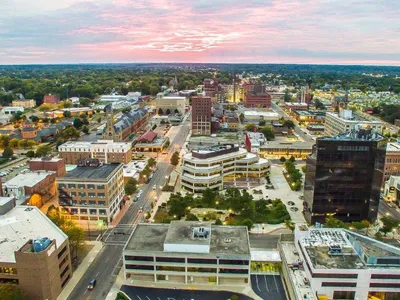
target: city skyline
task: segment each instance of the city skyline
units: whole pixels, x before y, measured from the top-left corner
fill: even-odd
[[[2,45],[0,52],[0,64],[84,63],[150,62],[247,63],[287,63],[400,65],[400,37],[396,18],[400,11],[400,3],[393,1],[382,2],[351,0],[345,2],[338,0],[310,1],[293,0],[289,2],[283,1],[255,0],[250,2],[233,0],[200,1],[130,0],[99,1],[89,0],[34,1],[20,0],[11,0],[0,5],[0,38]]]

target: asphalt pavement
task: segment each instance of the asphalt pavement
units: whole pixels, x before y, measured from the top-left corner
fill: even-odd
[[[381,200],[379,204],[379,214],[385,217],[388,217],[400,220],[400,212],[394,208],[390,207],[384,200]]]
[[[170,163],[170,158],[174,152],[181,148],[185,142],[190,129],[187,120],[184,124],[180,125],[177,133],[171,144],[168,154],[160,155],[157,162],[157,170],[154,174],[150,182],[141,188],[143,192],[137,202],[132,203],[125,213],[118,225],[113,228],[108,229],[103,235],[104,246],[101,252],[89,267],[75,288],[67,299],[73,300],[78,299],[97,299],[95,300],[105,299],[115,280],[122,265],[122,250],[124,245],[133,229],[135,224],[145,221],[144,213],[151,210],[150,206],[153,199],[161,195],[161,189],[159,188],[165,181],[165,176],[169,175],[174,168]],[[97,279],[97,283],[96,288],[91,291],[87,290],[88,283],[93,279]],[[153,185],[157,185],[157,189],[153,190]]]
[[[281,277],[278,275],[264,275],[251,275],[251,283],[253,291],[261,298],[267,300],[273,299],[274,300],[287,300]]]
[[[250,300],[254,299],[245,295],[232,292],[224,291],[217,291],[195,290],[169,289],[141,287],[123,285],[120,290],[122,291],[132,299],[145,300],[191,300],[205,300],[203,299],[212,300],[230,300],[232,295],[238,295],[240,300]],[[284,298],[270,298],[273,299],[286,299]]]

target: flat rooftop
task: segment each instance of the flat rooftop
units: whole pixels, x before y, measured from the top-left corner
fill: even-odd
[[[79,166],[69,172],[63,177],[59,180],[65,179],[63,178],[70,179],[107,179],[113,172],[119,168],[122,168],[122,164],[115,163],[113,164],[104,164],[97,167],[83,166]]]
[[[279,117],[279,114],[277,112],[267,111],[256,111],[250,110],[252,111],[247,110],[242,113],[246,116],[256,116],[273,117]]]
[[[362,129],[358,130],[360,131],[354,131],[342,133],[338,135],[330,137],[323,137],[319,138],[320,140],[331,141],[339,140],[344,141],[357,141],[361,142],[380,141],[386,138],[377,133],[367,129],[366,130]]]
[[[55,174],[57,172],[49,171],[44,171],[40,170],[40,171],[29,172],[24,174],[20,174],[8,181],[2,184],[4,186],[12,188],[27,186],[25,187],[32,187],[34,186],[46,178],[47,176]]]
[[[26,242],[32,239],[47,237],[51,240],[56,240],[56,246],[60,247],[63,242],[67,239],[66,235],[36,207],[28,206],[17,206],[4,215],[0,215],[0,262],[4,262],[15,263],[15,259],[14,252],[19,250]]]
[[[313,266],[316,269],[364,269],[365,265],[353,248],[349,249],[348,255],[330,255],[328,252],[328,246],[309,246],[305,248]]]
[[[43,157],[39,158],[33,158],[28,161],[32,162],[57,162],[63,160],[63,158],[53,157]]]
[[[175,244],[210,245],[210,254],[246,255],[250,255],[250,250],[248,238],[248,232],[246,227],[238,226],[216,226],[209,223],[176,221],[169,224],[138,224],[135,230],[125,246],[125,250],[140,251],[159,251],[164,252],[164,243],[169,244]],[[208,239],[204,238],[193,238],[192,233],[193,227],[202,227],[211,228],[211,233]]]
[[[386,151],[389,152],[400,152],[400,144],[396,142],[392,142],[387,144],[387,148]]]
[[[304,150],[304,149],[308,150],[312,150],[313,145],[315,144],[314,142],[298,141],[292,141],[294,142],[288,141],[267,141],[265,144],[260,147],[261,151],[263,149],[284,149],[282,148],[291,149],[300,149]]]

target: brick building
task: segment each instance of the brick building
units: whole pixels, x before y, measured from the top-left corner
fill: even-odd
[[[114,142],[110,140],[101,140],[94,142],[70,141],[60,145],[58,149],[60,157],[64,159],[66,164],[78,164],[79,160],[84,159],[95,158],[99,160],[104,163],[119,163],[128,164],[132,159],[132,150],[131,143],[125,142]]]
[[[201,96],[192,97],[192,135],[211,135],[211,97]]]
[[[48,95],[44,95],[43,99],[43,103],[46,104],[56,104],[60,102],[60,97],[58,95],[46,94]]]
[[[32,172],[44,170],[45,171],[51,171],[55,172],[57,177],[61,177],[65,175],[66,173],[65,163],[63,158],[41,157],[43,158],[36,158],[32,159],[28,162],[29,168]]]
[[[36,105],[36,101],[33,99],[17,99],[12,101],[12,106],[15,107],[31,108],[34,108]]]
[[[0,246],[0,282],[14,283],[18,284],[22,291],[27,294],[27,299],[41,299],[56,300],[60,293],[72,276],[72,269],[68,237],[36,207],[18,206],[14,207],[13,199],[2,197],[0,200],[0,232],[3,237]]]
[[[389,180],[390,176],[400,176],[400,143],[395,142],[397,143],[388,143],[387,146],[385,159],[384,174],[383,180],[382,184],[384,185],[385,181]]]
[[[251,83],[246,83],[244,86],[244,106],[247,107],[262,108],[266,108],[270,109],[271,107],[271,96],[270,94],[266,92],[265,87],[264,85]]]

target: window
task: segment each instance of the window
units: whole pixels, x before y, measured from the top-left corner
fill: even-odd
[[[105,201],[98,201],[97,204],[98,202],[98,206],[105,206]]]
[[[99,209],[99,215],[106,215],[106,210],[104,209]]]
[[[105,198],[105,194],[103,193],[98,193],[97,196],[98,194],[98,198]]]
[[[141,256],[130,256],[126,255],[125,258],[125,260],[129,260],[144,261],[149,261],[153,262],[153,257]]]
[[[78,188],[81,189],[85,189],[85,185],[83,184],[78,184]]]
[[[61,189],[67,188],[66,187],[66,185],[64,184],[60,184],[57,186]]]
[[[172,257],[157,257],[156,260],[158,262],[173,262],[184,263],[185,261],[185,259],[184,258]]]
[[[331,274],[317,273],[313,273],[312,276],[314,278],[354,278],[354,279],[358,278],[358,274],[337,274],[339,273]]]
[[[76,188],[76,185],[74,184],[68,184],[68,188]]]
[[[193,258],[188,258],[188,263],[201,264],[217,264],[217,260],[215,259],[209,259]]]
[[[67,277],[62,283],[61,287],[63,288],[70,278],[70,273]]]
[[[357,285],[357,283],[355,282],[322,282],[322,287],[356,287]]]
[[[96,205],[96,201],[89,201],[89,206],[95,206]]]
[[[91,209],[89,210],[90,214],[91,215],[97,215],[97,210],[95,209]]]
[[[83,214],[87,214],[87,209],[80,209],[80,213]]]
[[[58,255],[58,259],[66,252],[67,248],[67,246],[63,246],[65,247],[60,251]]]
[[[383,288],[400,288],[400,283],[389,283],[385,282],[387,283],[370,283],[370,287]]]
[[[333,299],[346,299],[351,300],[355,299],[355,291],[334,291],[333,295]]]
[[[185,272],[185,267],[166,266],[156,266],[156,270],[159,271],[164,271],[181,272]]]
[[[96,187],[92,184],[88,184],[87,187],[89,189],[93,189]]]
[[[153,271],[154,269],[154,267],[153,266],[139,265],[134,265],[128,264],[124,267],[127,269],[144,270],[149,270]]]
[[[371,279],[400,279],[400,275],[384,274],[372,274],[371,277]]]
[[[88,197],[91,198],[95,198],[96,196],[96,194],[94,193],[88,193]]]

